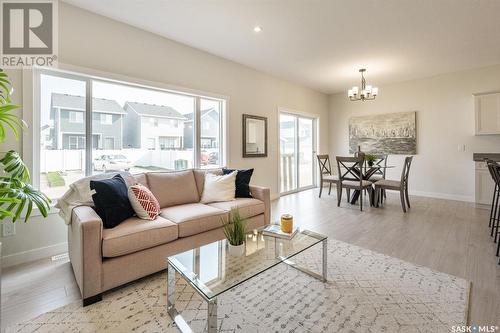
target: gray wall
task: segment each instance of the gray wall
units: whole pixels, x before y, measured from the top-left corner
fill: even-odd
[[[112,114],[112,125],[102,124],[101,121],[101,113],[93,113],[92,131],[95,135],[99,134],[101,138],[98,149],[104,149],[104,141],[106,137],[113,137],[115,144],[115,149],[121,149],[122,145],[122,115],[116,114]],[[71,110],[61,109],[60,114],[60,133],[70,133],[85,134],[85,127],[83,123],[74,123],[69,121],[69,116],[70,112],[80,112]],[[69,149],[69,144],[66,136],[63,136],[62,145],[60,148]]]
[[[127,113],[124,118],[123,125],[124,129],[123,130],[123,142],[125,148],[140,148],[141,144],[141,125],[140,116],[136,112],[132,110],[127,103],[124,108]]]

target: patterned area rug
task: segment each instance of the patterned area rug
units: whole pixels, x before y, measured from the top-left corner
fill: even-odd
[[[220,332],[450,332],[452,325],[466,325],[469,285],[465,279],[438,272],[355,246],[329,239],[328,268],[328,283],[323,283],[285,264],[279,265],[220,296],[218,300],[218,323]],[[179,332],[166,312],[166,272],[161,272],[105,294],[102,302],[83,308],[80,302],[68,305],[42,315],[30,321],[11,326],[6,332]],[[176,307],[196,333],[206,331],[206,303],[182,279],[178,279],[176,290]],[[296,257],[296,261],[319,272],[321,257],[320,246],[316,246]]]

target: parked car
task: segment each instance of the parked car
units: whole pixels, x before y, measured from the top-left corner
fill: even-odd
[[[99,171],[119,171],[123,170],[128,171],[133,166],[131,161],[130,161],[123,155],[102,155],[93,160],[93,166],[94,170]]]
[[[201,154],[200,159],[201,165],[207,165],[209,161],[209,154],[208,152],[203,150],[202,152],[201,150]]]

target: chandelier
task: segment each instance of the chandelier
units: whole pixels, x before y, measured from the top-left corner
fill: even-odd
[[[348,91],[348,96],[351,101],[357,101],[374,100],[378,94],[378,89],[377,87],[373,87],[370,85],[366,85],[366,81],[364,77],[364,73],[367,69],[360,69],[359,71],[361,74],[361,90],[360,92],[358,86],[354,86],[350,89]]]

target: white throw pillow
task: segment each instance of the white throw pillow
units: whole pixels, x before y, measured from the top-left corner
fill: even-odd
[[[238,171],[234,171],[226,175],[217,175],[207,172],[205,175],[204,188],[201,199],[200,203],[208,203],[213,202],[230,201],[235,199],[235,183],[237,172]]]

